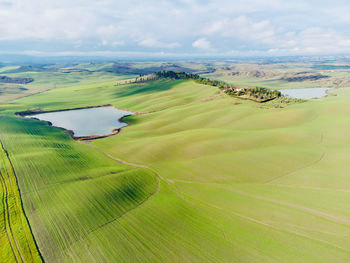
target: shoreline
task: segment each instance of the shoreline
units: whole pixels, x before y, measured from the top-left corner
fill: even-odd
[[[288,95],[283,95],[281,96],[286,96],[295,99],[299,99],[308,101],[312,101],[321,99],[334,96],[337,96],[337,94],[330,93],[328,92],[332,90],[336,90],[339,88],[337,87],[313,87],[316,88],[325,88],[324,95],[320,97],[315,97],[304,99],[306,98],[298,98],[292,97]],[[279,89],[279,91],[288,90],[293,90],[308,89],[312,89],[314,88],[307,87],[305,88],[301,88],[283,89]]]
[[[329,91],[339,89],[337,88],[330,88],[325,91],[326,95],[323,97],[327,98],[325,97],[337,96],[337,94],[329,93]]]
[[[113,107],[118,110],[128,111],[134,114],[131,114],[125,115],[118,119],[119,122],[127,124],[126,125],[126,126],[119,128],[113,129],[110,133],[101,135],[81,136],[74,136],[74,132],[65,128],[57,126],[54,126],[50,121],[42,120],[39,119],[35,117],[29,119],[31,119],[39,121],[46,123],[46,125],[60,129],[68,133],[74,140],[79,141],[86,141],[100,139],[110,137],[116,135],[120,133],[122,128],[129,126],[129,122],[123,121],[123,118],[134,115],[145,114],[147,113],[142,112],[136,112],[134,111],[121,109],[117,108],[111,104],[103,104],[105,105],[90,106],[74,108],[66,109],[62,109],[49,111],[39,110],[28,110],[14,113],[16,114],[14,115],[24,118],[27,116],[38,114],[47,113],[78,110],[95,108],[108,107]]]
[[[118,110],[128,111],[134,113],[135,115],[138,114],[145,114],[149,112],[138,112],[126,109],[124,109],[116,108],[114,105],[110,104],[105,104],[103,105],[89,106],[74,108],[70,108],[54,110],[30,110],[15,112],[14,114],[18,116],[25,116],[37,114],[47,113],[60,112],[65,111],[69,111],[78,110],[95,108],[108,107],[113,107]]]

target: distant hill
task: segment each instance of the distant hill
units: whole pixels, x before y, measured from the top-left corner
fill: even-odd
[[[34,79],[32,78],[19,78],[17,77],[13,78],[5,76],[0,76],[0,82],[2,83],[6,83],[23,84],[27,84],[34,81]]]

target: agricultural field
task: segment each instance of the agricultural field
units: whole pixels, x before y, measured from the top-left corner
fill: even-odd
[[[0,262],[260,262],[348,262],[350,258],[350,165],[347,161],[350,151],[350,134],[349,115],[350,89],[347,85],[349,69],[335,65],[320,66],[309,63],[250,64],[227,62],[181,62],[177,63],[151,62],[150,63],[89,63],[28,67],[8,65],[0,70],[0,75],[34,78],[32,83],[20,85],[28,87],[28,91],[18,91],[16,96],[8,97],[0,93],[0,159],[2,183]],[[107,104],[139,113],[124,119],[129,124],[118,135],[87,142],[74,141],[66,131],[36,120],[16,116],[15,112],[30,110],[48,111],[102,105]],[[328,86],[342,78],[343,83],[329,93],[335,96],[312,100],[283,102],[284,98],[264,103],[258,103],[229,96],[216,87],[200,84],[192,80],[161,79],[139,83],[118,82],[160,70],[174,70],[174,68],[244,86],[261,86],[269,88],[290,88]],[[275,107],[279,102],[284,107]]]
[[[4,76],[12,78],[32,78],[34,81],[27,84],[7,83],[2,83],[0,80],[0,102],[5,102],[39,93],[60,87],[65,87],[70,85],[98,83],[105,81],[113,81],[133,78],[137,75],[130,73],[124,74],[122,73],[118,74],[114,72],[110,72],[106,69],[108,64],[106,65],[96,65],[92,63],[83,63],[79,64],[60,64],[59,66],[55,65],[36,65],[8,66],[0,67],[0,76]]]

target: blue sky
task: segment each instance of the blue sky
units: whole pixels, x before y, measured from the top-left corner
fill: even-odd
[[[350,2],[339,0],[328,1],[270,0],[248,0],[244,1],[228,0],[130,0],[126,1],[114,0],[62,0],[58,1],[48,0],[0,0],[0,53],[6,54],[11,53],[34,55],[83,55],[126,56],[258,56],[344,54],[350,54]]]

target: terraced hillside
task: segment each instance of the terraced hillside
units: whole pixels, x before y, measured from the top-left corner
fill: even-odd
[[[346,161],[349,155],[350,143],[347,134],[350,130],[347,111],[350,93],[347,89],[337,90],[337,96],[291,105],[285,108],[263,107],[253,102],[238,100],[221,93],[215,88],[188,81],[161,80],[153,82],[117,86],[114,82],[60,88],[18,100],[9,105],[3,105],[0,127],[3,142],[10,155],[17,174],[26,213],[44,260],[48,262],[294,262],[347,262],[350,258],[350,206],[349,166]],[[12,116],[15,111],[38,108],[49,110],[106,104],[111,103],[117,107],[144,113],[126,118],[130,125],[122,130],[121,134],[104,139],[93,141],[91,145],[73,140],[63,131],[40,122]]]

